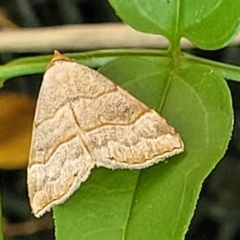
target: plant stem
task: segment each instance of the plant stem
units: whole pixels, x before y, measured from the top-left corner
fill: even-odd
[[[103,50],[86,52],[82,53],[66,54],[69,58],[76,60],[76,61],[93,68],[96,68],[101,66],[116,58],[126,56],[157,57],[167,56],[167,51],[163,50],[134,49],[123,49],[119,50]],[[33,74],[42,73],[46,70],[47,65],[50,61],[53,55],[47,55],[49,56],[44,56],[30,57],[18,59],[12,61],[7,64],[0,66],[0,86],[6,80],[14,77]]]
[[[233,65],[225,63],[218,62],[210,60],[205,59],[188,54],[184,53],[181,58],[182,58],[181,65],[183,66],[186,64],[198,64],[205,65],[209,67],[210,67],[217,72],[219,72],[222,76],[228,80],[233,80],[239,82],[240,82],[240,67],[238,66]]]
[[[75,60],[90,67],[97,68],[111,61],[116,58],[121,57],[131,57],[135,56],[142,57],[162,57],[171,56],[174,60],[174,64],[179,64],[179,60],[182,66],[191,62],[205,65],[210,66],[217,71],[224,77],[231,80],[240,81],[240,67],[227,64],[204,59],[184,53],[180,53],[180,44],[179,39],[171,44],[168,50],[160,50],[138,49],[105,50],[85,52],[83,53],[65,54],[70,58]],[[7,64],[0,66],[0,86],[6,80],[10,78],[20,76],[33,74],[40,73],[44,72],[48,63],[53,55],[49,55],[47,56],[42,56],[23,58],[12,61]]]

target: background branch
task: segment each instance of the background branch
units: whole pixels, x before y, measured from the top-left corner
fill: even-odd
[[[49,52],[55,49],[72,51],[81,50],[106,49],[113,48],[167,48],[168,44],[167,39],[161,36],[152,34],[143,33],[135,30],[127,25],[121,24],[85,24],[81,25],[69,25],[53,27],[29,28],[21,28],[13,30],[5,30],[0,33],[0,52]],[[182,39],[182,48],[191,48],[193,47],[191,43],[185,39]]]

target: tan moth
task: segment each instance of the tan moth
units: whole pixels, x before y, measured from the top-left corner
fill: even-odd
[[[184,145],[179,135],[158,113],[151,109],[98,72],[75,62],[55,51],[55,55],[51,61],[44,76],[37,103],[33,127],[33,131],[28,168],[28,189],[31,208],[36,217],[40,217],[53,206],[64,202],[89,176],[92,168],[96,167],[105,167],[111,169],[121,168],[130,169],[140,169],[148,167],[184,150]]]

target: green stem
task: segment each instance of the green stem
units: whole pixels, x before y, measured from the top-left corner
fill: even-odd
[[[89,52],[81,53],[65,54],[70,58],[75,60],[90,67],[97,68],[111,61],[116,58],[129,56],[128,57],[138,56],[139,57],[165,57],[169,55],[173,57],[173,63],[180,63],[182,67],[187,64],[201,64],[209,66],[220,73],[224,77],[231,80],[240,81],[240,67],[227,64],[204,59],[187,54],[184,53],[180,54],[180,46],[179,41],[175,41],[175,43],[172,43],[167,51],[165,50],[134,49],[108,50],[93,51]],[[23,58],[12,61],[7,64],[0,66],[0,86],[7,79],[19,76],[41,73],[45,71],[46,67],[53,55],[49,55],[47,56],[42,56]]]
[[[173,26],[174,26],[173,32],[173,36],[169,39],[171,39],[171,41],[169,41],[169,49],[168,47],[169,56],[172,56],[173,58],[173,68],[175,64],[177,64],[179,57],[181,53],[181,48],[180,41],[181,37],[179,35],[180,24],[181,10],[181,5],[180,1],[176,1],[176,7],[177,11],[175,13],[174,22]]]
[[[180,56],[181,52],[180,43],[180,38],[176,38],[174,41],[170,42],[168,50],[169,55],[173,57],[175,59],[176,59]]]
[[[219,62],[209,60],[198,57],[189,54],[185,54],[185,52],[182,56],[181,66],[193,64],[198,64],[205,65],[212,68],[214,71],[219,72],[219,74],[228,80],[233,80],[239,82],[240,82],[240,67],[238,66],[233,65]]]
[[[90,67],[97,68],[118,57],[135,56],[159,57],[167,55],[167,51],[163,50],[158,50],[136,49],[123,49],[119,50],[107,50],[93,51],[82,53],[65,54],[70,58],[74,59],[79,62]],[[53,56],[53,55],[44,56],[30,57],[18,59],[12,61],[7,64],[0,66],[0,86],[6,80],[14,77],[33,74],[42,73],[46,70],[47,65],[50,61]]]

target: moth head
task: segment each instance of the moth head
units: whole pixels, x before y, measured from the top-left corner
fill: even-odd
[[[56,61],[65,61],[72,62],[72,60],[71,60],[67,57],[61,54],[58,50],[54,50],[54,56],[51,60],[47,67],[47,69],[48,69],[53,66]]]

